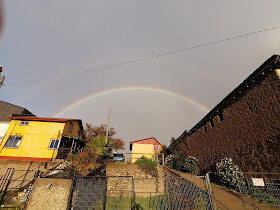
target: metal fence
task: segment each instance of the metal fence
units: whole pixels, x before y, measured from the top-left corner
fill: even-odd
[[[239,181],[239,190],[242,194],[242,198],[244,203],[248,203],[252,205],[255,209],[280,209],[280,173],[242,173],[241,179]]]
[[[214,209],[214,205],[212,199],[212,195],[210,183],[208,175],[206,176],[189,176],[184,178],[182,177],[173,177],[176,176],[168,171],[164,170],[165,184],[165,189],[166,193],[165,193],[168,197],[169,209]]]
[[[93,177],[89,177],[79,178],[75,180],[75,188],[72,195],[72,201],[71,208],[76,209],[132,209],[134,201],[133,186],[133,177],[129,176],[125,177],[125,176],[114,177],[114,176],[110,177],[106,176],[97,176]],[[118,187],[119,184],[124,187]]]
[[[16,170],[13,168],[8,168],[5,174],[5,175],[0,178],[0,203],[1,207],[10,208],[22,208],[25,206],[32,189],[32,186],[35,180],[39,175],[40,169],[46,164],[42,164],[37,167],[32,169],[33,170]],[[16,173],[17,177],[14,177]]]
[[[76,209],[146,209],[213,209],[211,198],[206,189],[206,191],[197,186],[193,183],[181,177],[176,177],[166,176],[163,178],[134,178],[131,176],[96,176],[92,177],[76,178],[75,185],[72,197],[71,208]]]

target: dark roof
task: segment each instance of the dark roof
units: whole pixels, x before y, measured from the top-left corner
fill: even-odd
[[[266,61],[247,78],[236,88],[230,93],[217,105],[200,121],[194,126],[191,130],[183,132],[183,133],[177,140],[181,140],[185,136],[189,136],[216,116],[221,113],[228,107],[233,104],[239,99],[244,96],[247,92],[257,85],[262,81],[276,69],[280,69],[280,55],[274,55],[271,57]]]
[[[31,112],[24,108],[16,105],[5,102],[0,100],[0,121],[11,121],[9,117],[10,116],[13,114],[19,114],[30,115],[34,115]]]

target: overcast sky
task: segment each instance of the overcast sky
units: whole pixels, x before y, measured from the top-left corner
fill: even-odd
[[[78,118],[95,125],[106,123],[108,111],[112,109],[111,124],[118,132],[117,137],[123,138],[127,144],[131,141],[155,136],[160,143],[168,145],[171,137],[178,137],[185,130],[191,129],[207,112],[189,101],[194,100],[210,110],[268,58],[274,54],[280,54],[280,28],[232,40],[138,62],[72,76],[31,83],[12,85],[12,84],[100,68],[127,62],[230,38],[249,33],[280,26],[280,0],[268,1],[247,0],[229,1],[220,0],[204,1],[143,1],[120,0],[116,1],[70,0],[33,0],[17,1],[3,0],[4,26],[0,42],[0,63],[3,67],[6,78],[5,85],[0,90],[0,99],[26,108],[37,116],[48,117],[57,117],[57,114],[72,104],[86,97],[107,90],[128,87],[147,87],[145,89],[117,91],[94,97],[58,116],[65,118]],[[188,98],[189,102],[178,97],[151,90],[152,88],[170,91]]]

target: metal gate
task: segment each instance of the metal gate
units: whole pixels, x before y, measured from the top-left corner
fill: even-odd
[[[198,209],[209,210],[213,209],[211,198],[207,190],[199,187],[193,183],[181,177],[172,177],[170,176],[162,178],[134,178],[131,176],[96,176],[92,177],[76,178],[71,205],[71,209],[118,209],[122,210],[131,209],[187,209]]]
[[[75,182],[75,186],[72,197],[72,201],[71,208],[74,209],[133,209],[134,204],[133,176],[95,176],[93,177],[76,178]]]
[[[243,195],[243,202],[250,203],[253,207],[255,209],[276,209],[280,208],[280,174],[278,173],[258,173],[252,172],[254,173],[242,173],[241,179],[239,184],[240,190],[240,191]]]

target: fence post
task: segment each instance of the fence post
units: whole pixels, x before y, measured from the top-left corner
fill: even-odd
[[[205,180],[206,184],[209,197],[210,201],[211,209],[214,210],[215,208],[215,204],[213,199],[211,185],[209,177],[209,173],[206,173]]]
[[[132,178],[131,192],[132,190],[131,194],[132,198],[131,199],[131,209],[135,209],[135,199],[134,184],[134,179],[132,175],[131,180]]]
[[[103,210],[106,210],[107,194],[107,189],[108,185],[107,187],[108,183],[108,177],[105,177],[105,184],[104,199],[103,206]]]
[[[69,210],[73,209],[73,199],[74,193],[76,189],[76,174],[74,171],[73,175],[71,172],[71,176],[70,174],[72,181],[72,183],[70,192],[68,200],[67,210]]]

